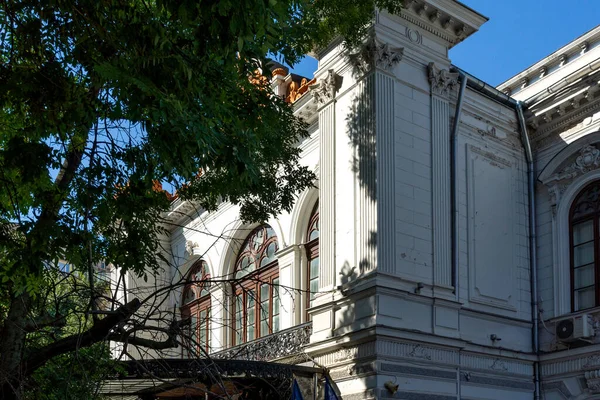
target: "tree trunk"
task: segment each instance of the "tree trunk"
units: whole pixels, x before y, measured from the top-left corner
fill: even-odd
[[[20,368],[26,337],[26,331],[27,317],[31,303],[31,297],[26,293],[24,293],[12,298],[9,311],[2,330],[2,335],[0,343],[0,398],[5,399],[17,399],[21,390],[20,383]]]

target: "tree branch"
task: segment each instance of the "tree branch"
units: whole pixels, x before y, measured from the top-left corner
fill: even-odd
[[[42,315],[35,319],[26,323],[24,329],[28,332],[33,332],[48,326],[63,327],[66,325],[66,320],[64,316],[53,316],[47,313]]]
[[[22,376],[29,376],[37,369],[43,365],[50,359],[54,357],[77,349],[81,347],[87,347],[106,339],[112,329],[120,323],[125,321],[131,317],[141,306],[141,302],[137,299],[133,299],[132,301],[120,307],[113,313],[100,320],[96,321],[90,329],[83,333],[69,336],[51,344],[37,351],[27,359],[21,363]]]

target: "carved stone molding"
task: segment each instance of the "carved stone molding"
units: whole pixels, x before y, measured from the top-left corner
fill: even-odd
[[[531,376],[533,369],[532,363],[524,361],[519,361],[487,356],[472,354],[464,354],[461,360],[461,365],[466,369],[472,370],[489,371],[496,373],[508,374],[518,376]]]
[[[199,246],[197,242],[189,241],[187,241],[185,246],[185,250],[187,254],[191,255],[194,254],[194,249],[198,248]]]
[[[589,389],[590,393],[600,393],[600,370],[593,370],[589,371],[586,371],[584,375],[588,389]]]
[[[586,173],[600,168],[600,150],[593,145],[587,144],[582,147],[574,161],[558,172],[553,175],[546,183],[549,191],[551,204],[555,205],[558,204],[563,194],[566,190],[570,182],[577,177]]]
[[[496,358],[490,366],[489,368],[493,370],[504,371],[508,371],[509,368],[503,360]]]
[[[352,348],[344,348],[335,353],[334,357],[334,361],[337,362],[342,362],[354,358],[355,353],[356,349]]]
[[[599,167],[600,165],[600,151],[595,146],[587,144],[580,150],[579,154],[573,163],[565,168],[559,173],[560,179],[571,179],[579,175],[590,171]]]
[[[585,361],[585,363],[582,368],[585,372],[584,373],[585,380],[590,393],[600,393],[600,355],[595,354],[588,357]]]
[[[431,85],[431,89],[434,94],[446,96],[458,83],[459,73],[452,73],[445,69],[438,68],[434,62],[430,62],[428,66],[428,78]]]
[[[419,358],[427,360],[431,360],[432,358],[431,353],[429,349],[420,345],[415,345],[411,351],[408,354],[409,357]]]
[[[352,62],[360,74],[368,73],[373,67],[382,69],[383,70],[390,70],[402,60],[404,49],[390,46],[389,43],[382,42],[375,36],[365,42],[356,52],[349,54],[350,61]]]
[[[336,91],[338,90],[341,85],[342,81],[342,77],[335,73],[333,69],[329,69],[327,73],[326,77],[317,81],[317,83],[309,87],[318,105],[320,106],[334,99]]]

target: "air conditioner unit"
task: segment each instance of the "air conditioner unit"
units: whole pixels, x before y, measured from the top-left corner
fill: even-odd
[[[577,316],[566,318],[556,322],[556,335],[559,340],[565,342],[570,342],[591,337],[594,336],[594,331],[592,317],[588,314],[583,314]]]

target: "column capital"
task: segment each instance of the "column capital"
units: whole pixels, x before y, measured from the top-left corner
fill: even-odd
[[[377,36],[373,35],[354,52],[349,54],[349,58],[359,74],[365,74],[375,68],[386,71],[390,70],[398,64],[402,59],[405,48],[395,47],[391,46],[389,43],[381,41]]]
[[[432,94],[444,96],[448,96],[449,92],[454,89],[454,88],[458,83],[459,74],[450,72],[446,69],[439,68],[434,62],[430,62],[428,66],[428,78],[431,85],[431,90]]]
[[[317,79],[317,83],[311,86],[310,85],[310,90],[318,105],[320,107],[324,105],[334,99],[336,93],[342,83],[342,77],[336,73],[333,69],[329,69],[326,76],[323,78]]]

